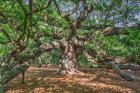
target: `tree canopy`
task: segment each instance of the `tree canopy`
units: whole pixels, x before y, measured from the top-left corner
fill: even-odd
[[[12,79],[20,73],[26,71],[28,67],[36,61],[39,63],[41,59],[41,63],[44,62],[56,64],[61,64],[61,68],[59,73],[64,74],[76,74],[81,72],[77,68],[77,66],[82,67],[94,67],[95,64],[99,64],[104,65],[113,69],[120,75],[127,80],[134,80],[134,77],[126,73],[121,71],[119,66],[116,64],[115,60],[117,57],[121,57],[125,59],[126,63],[135,63],[140,64],[140,32],[139,34],[140,28],[140,1],[138,0],[1,0],[0,3],[0,87]]]

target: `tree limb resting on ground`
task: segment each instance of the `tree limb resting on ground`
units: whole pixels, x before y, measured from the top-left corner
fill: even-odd
[[[110,68],[111,68],[118,74],[123,78],[128,81],[139,80],[140,80],[140,79],[136,77],[121,70],[121,67],[120,69],[119,65],[116,64],[112,61],[114,60],[111,61],[107,61],[100,64],[105,65],[105,67]],[[85,57],[89,60],[88,61],[95,63],[97,63],[94,57],[91,57],[93,56],[88,53],[85,53]]]

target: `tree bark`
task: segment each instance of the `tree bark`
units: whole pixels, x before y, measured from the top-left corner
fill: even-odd
[[[75,44],[79,43],[75,41],[68,41],[64,39],[56,41],[54,41],[50,43],[44,44],[43,44],[37,48],[36,48],[31,51],[27,51],[27,52],[21,54],[20,57],[23,61],[27,61],[39,56],[43,53],[50,51],[53,49],[61,49],[62,51],[61,61],[61,65],[62,65],[60,70],[59,73],[64,74],[78,74],[76,73],[83,74],[76,68],[77,54],[77,47],[76,49]]]
[[[29,64],[28,64],[24,63],[26,64],[21,64],[15,68],[13,68],[9,71],[6,72],[4,76],[4,79],[2,83],[5,84],[14,78],[21,73],[26,71],[29,67]]]
[[[76,68],[76,64],[77,58],[76,59],[77,54],[76,56],[77,51],[76,53],[76,48],[74,47],[75,46],[69,43],[67,43],[65,47],[65,48],[62,49],[61,63],[62,67],[60,71],[61,74],[76,74],[81,72]]]
[[[117,65],[113,62],[110,61],[112,60],[108,61],[105,61],[100,64],[103,65],[107,68],[111,68],[119,75],[123,78],[128,81],[138,80],[140,79],[130,74],[126,73],[126,72],[121,70],[118,65]],[[88,60],[93,63],[96,63],[96,60],[94,60],[94,57],[91,57],[93,56],[87,53],[85,53],[85,58],[86,56]]]

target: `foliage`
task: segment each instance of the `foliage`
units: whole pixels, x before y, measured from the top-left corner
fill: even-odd
[[[84,55],[84,53],[92,49],[96,50],[94,55],[97,61],[101,60],[108,56],[119,57],[123,57],[128,61],[126,62],[131,62],[140,64],[140,35],[138,26],[135,24],[140,22],[136,16],[140,10],[139,6],[140,4],[139,0],[90,0],[42,0],[38,1],[30,0],[1,0],[0,3],[0,85],[3,77],[1,71],[6,75],[11,70],[20,67],[19,62],[24,65],[21,66],[27,65],[22,62],[22,58],[29,58],[29,60],[25,60],[30,64],[35,64],[33,63],[42,64],[49,64],[47,63],[56,64],[61,64],[61,54],[65,48],[61,47],[61,49],[54,49],[48,53],[44,53],[40,48],[41,45],[50,43],[53,41],[57,41],[61,40],[66,39],[66,41],[71,42],[75,37],[78,41],[78,37],[84,39],[88,39],[84,41],[83,45],[79,46],[83,49],[81,53],[77,58],[77,64],[81,67],[94,67],[94,65],[90,63]],[[103,35],[103,31],[107,26],[122,29],[118,31],[129,33],[126,35],[122,34],[107,36]],[[9,77],[13,76],[18,73],[11,72],[13,73],[9,73]],[[29,53],[36,53],[37,57],[36,55],[34,59],[32,57],[34,54]],[[20,55],[24,55],[24,53],[27,55],[24,57],[20,57]],[[22,72],[24,68],[22,69],[17,69]],[[36,48],[39,51],[35,51]],[[30,61],[32,58],[32,62]]]

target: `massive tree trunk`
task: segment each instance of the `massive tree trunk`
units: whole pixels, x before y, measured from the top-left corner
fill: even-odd
[[[76,74],[80,72],[76,67],[76,63],[77,59],[76,58],[77,55],[76,52],[77,54],[76,49],[72,44],[68,43],[67,43],[65,47],[65,48],[62,49],[62,53],[61,60],[62,67],[60,71],[61,74]]]
[[[62,53],[61,58],[61,68],[59,72],[61,74],[75,74],[79,73],[81,74],[79,70],[76,68],[77,54],[77,48],[75,47],[75,43],[77,43],[77,42],[73,40],[73,41],[63,39],[55,42],[50,43],[52,44],[47,44],[42,46],[43,50],[47,51],[51,49],[49,48],[53,49],[56,48],[61,49]]]

